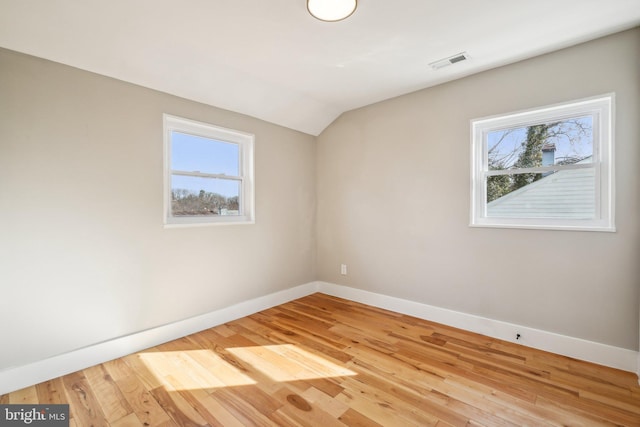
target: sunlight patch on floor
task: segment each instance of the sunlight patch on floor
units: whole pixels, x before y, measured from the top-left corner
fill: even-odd
[[[256,384],[254,380],[211,350],[196,350],[152,352],[138,354],[140,358],[151,372],[162,384],[169,391],[196,389],[212,389],[231,386],[238,386]]]
[[[227,348],[228,351],[272,379],[281,382],[312,379],[357,375],[356,373],[346,368],[291,344],[283,344],[281,345],[273,345]]]
[[[241,370],[212,350],[202,349],[201,350],[163,351],[141,353],[137,354],[150,372],[166,390],[172,391],[202,389],[212,391],[218,388],[257,384],[256,379],[250,377],[250,373]],[[240,360],[274,381],[283,382],[357,375],[355,372],[296,346],[292,344],[272,345],[229,348],[226,350]]]

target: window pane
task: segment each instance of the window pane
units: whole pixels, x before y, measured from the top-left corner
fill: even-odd
[[[190,172],[198,172],[214,174],[224,174],[232,176],[239,176],[239,145],[234,143],[229,143],[183,133],[173,131],[171,137],[171,169]]]
[[[493,131],[487,133],[487,161],[489,170],[500,170],[580,163],[590,163],[593,155],[593,117],[589,115],[534,125]]]
[[[234,180],[206,178],[172,175],[171,180],[172,189],[171,196],[171,207],[173,216],[208,216],[231,215],[240,215],[239,208],[240,191],[241,181]]]
[[[486,180],[487,196],[487,217],[508,218],[546,218],[569,219],[592,219],[596,218],[595,205],[595,168],[554,171],[546,173],[491,176]]]

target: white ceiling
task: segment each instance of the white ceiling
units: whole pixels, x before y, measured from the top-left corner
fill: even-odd
[[[360,0],[358,10],[348,20],[332,23],[317,21],[306,12],[306,0],[0,0],[0,46],[51,60],[255,117],[314,135],[318,134],[343,112],[389,98],[640,25],[640,0]],[[471,59],[439,70],[432,70],[427,64],[463,51],[467,51]]]

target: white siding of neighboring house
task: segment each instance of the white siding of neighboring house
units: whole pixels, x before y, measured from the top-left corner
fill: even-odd
[[[551,218],[574,219],[589,219],[595,217],[595,192],[594,187],[595,172],[594,168],[584,169],[563,170],[556,172],[491,202],[487,204],[487,216],[505,218]]]

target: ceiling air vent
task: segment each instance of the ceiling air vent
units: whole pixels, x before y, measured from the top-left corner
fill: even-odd
[[[462,52],[447,58],[436,61],[429,64],[432,68],[436,70],[456,63],[469,59],[469,55],[465,52]]]

